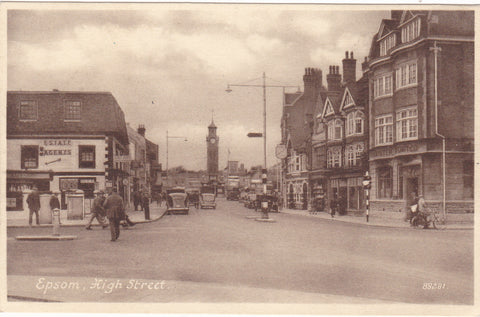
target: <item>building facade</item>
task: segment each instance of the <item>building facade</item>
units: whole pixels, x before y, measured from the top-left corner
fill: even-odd
[[[338,66],[330,66],[327,77],[328,89],[322,111],[316,117],[317,121],[314,133],[317,144],[313,149],[315,166],[320,168],[321,172],[312,171],[312,180],[319,174],[321,180],[312,184],[312,188],[321,188],[326,195],[327,200],[339,199],[345,201],[346,211],[355,212],[363,212],[365,204],[365,197],[362,185],[363,175],[367,169],[366,162],[366,155],[368,139],[368,122],[367,118],[368,82],[365,76],[356,81],[356,61],[353,56],[353,52],[347,52],[342,62],[343,74],[343,81]]]
[[[392,11],[391,19],[382,21],[377,34],[373,37],[369,56],[363,64],[363,69],[369,80],[369,170],[372,178],[371,205],[373,210],[402,210],[411,203],[414,196],[422,194],[428,204],[437,205],[441,211],[445,205],[447,212],[473,211],[474,135],[474,11],[408,11]]]
[[[7,214],[9,218],[22,218],[29,216],[25,198],[33,187],[37,187],[40,192],[61,191],[61,209],[74,212],[68,204],[68,196],[81,193],[84,205],[80,207],[82,215],[72,215],[72,217],[80,217],[89,210],[94,190],[103,190],[107,187],[116,186],[120,193],[126,197],[127,172],[129,163],[128,150],[128,137],[123,112],[111,93],[105,92],[64,92],[55,90],[50,92],[7,91]]]

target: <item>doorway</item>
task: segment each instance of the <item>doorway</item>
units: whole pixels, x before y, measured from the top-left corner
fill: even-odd
[[[408,206],[413,204],[414,201],[416,197],[418,197],[419,192],[418,191],[418,177],[409,177],[411,178],[407,178],[406,185],[406,191],[405,191],[407,195],[406,200]]]

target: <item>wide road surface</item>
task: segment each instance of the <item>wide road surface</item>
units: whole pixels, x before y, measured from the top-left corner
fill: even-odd
[[[79,227],[62,228],[62,234],[76,234],[77,240],[56,242],[46,241],[15,241],[16,235],[50,233],[52,228],[8,228],[7,233],[7,274],[14,276],[46,276],[124,278],[176,281],[181,285],[196,285],[197,292],[209,292],[208,301],[243,301],[252,299],[236,290],[258,289],[291,292],[291,296],[283,296],[281,301],[302,302],[302,294],[325,294],[377,300],[413,303],[473,304],[473,230],[425,230],[373,227],[289,214],[271,214],[276,223],[261,223],[245,217],[257,214],[236,202],[219,199],[217,210],[197,210],[192,208],[189,215],[166,216],[154,223],[140,224],[129,230],[122,230],[119,241],[110,242],[108,229],[103,231],[97,227],[91,232]],[[440,289],[429,289],[426,283],[439,283]],[[182,298],[164,297],[164,300],[188,300],[184,293]],[[194,286],[191,299],[197,299]],[[259,303],[267,299],[256,298]],[[129,297],[119,299],[128,302]]]

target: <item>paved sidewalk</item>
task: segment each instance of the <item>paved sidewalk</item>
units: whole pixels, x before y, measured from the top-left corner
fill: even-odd
[[[127,214],[130,220],[136,223],[142,223],[156,221],[162,217],[166,211],[165,204],[158,206],[155,202],[150,205],[150,220],[145,220],[144,211],[135,211],[130,207],[127,208]],[[70,220],[62,219],[62,223],[61,226],[85,226],[90,219],[90,215],[87,215],[85,219],[79,220]],[[7,227],[28,227],[28,219],[7,219]],[[51,227],[53,224],[41,224],[40,227]],[[97,220],[93,220],[92,226],[99,226]],[[37,227],[34,224],[33,227]]]
[[[331,220],[332,221],[339,221],[364,225],[369,226],[392,227],[397,228],[409,228],[410,226],[409,222],[404,221],[405,213],[401,212],[376,211],[370,212],[369,219],[367,223],[365,214],[361,215],[355,215],[350,213],[346,215],[340,215],[336,214],[333,219],[330,214],[326,212],[319,212],[313,213],[306,210],[296,210],[283,208],[280,213],[313,217]],[[474,229],[474,214],[447,214],[447,218],[446,229]]]

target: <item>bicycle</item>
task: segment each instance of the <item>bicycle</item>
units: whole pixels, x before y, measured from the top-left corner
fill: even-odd
[[[435,207],[426,207],[426,211],[427,211],[430,217],[430,220],[432,224],[432,228],[442,230],[446,229],[446,225],[444,219],[440,219],[440,215],[437,208]]]
[[[433,229],[435,229],[442,230],[446,228],[445,222],[441,219],[440,219],[438,211],[436,207],[425,207],[425,210],[414,216],[412,220],[412,225],[415,227],[423,226],[424,229],[428,229],[431,223]]]

